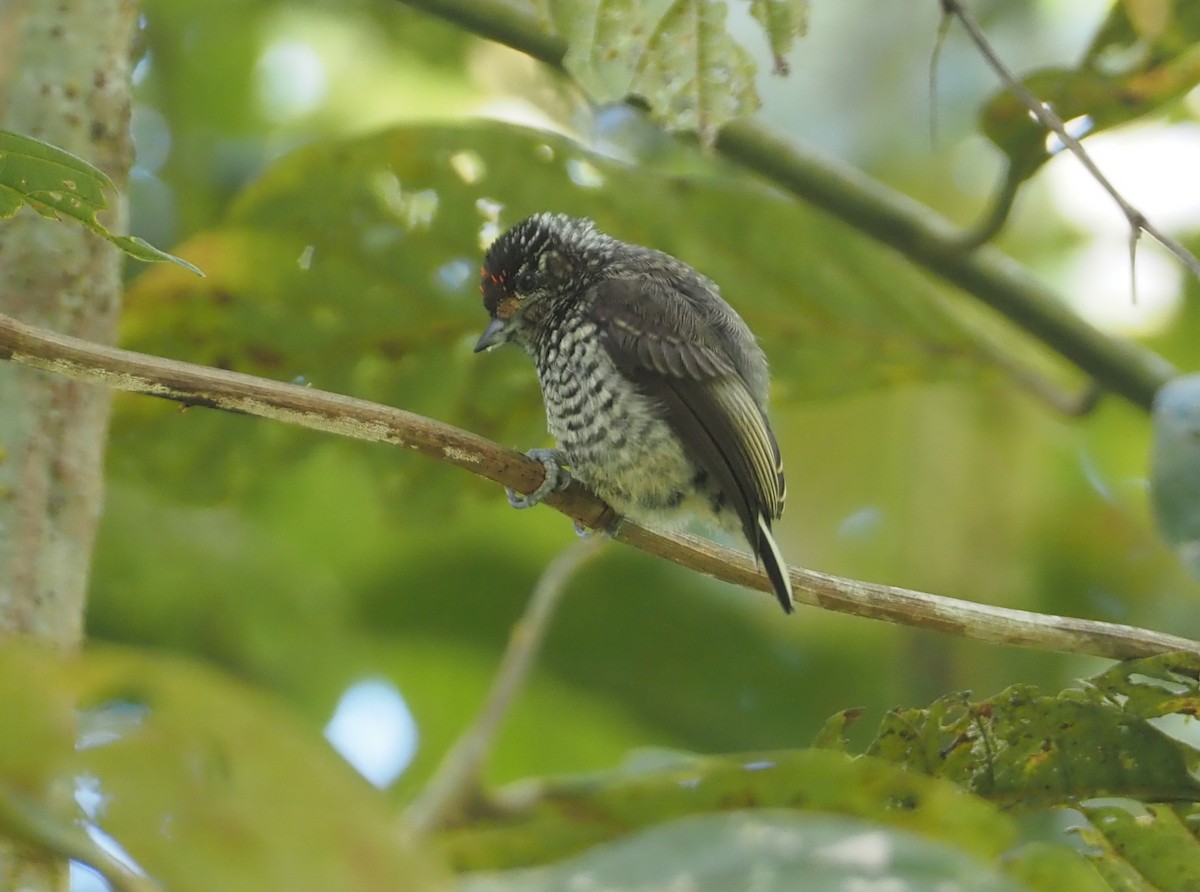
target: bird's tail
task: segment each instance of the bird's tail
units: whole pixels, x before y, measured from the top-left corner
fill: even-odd
[[[760,514],[757,519],[756,535],[752,543],[754,551],[772,585],[778,600],[786,613],[791,613],[794,608],[794,602],[788,569],[771,532],[770,524],[767,518]]]

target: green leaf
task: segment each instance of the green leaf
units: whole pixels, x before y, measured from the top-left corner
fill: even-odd
[[[1006,875],[1039,892],[1111,892],[1110,887],[1096,867],[1077,851],[1067,846],[1043,842],[1025,844],[1015,851],[1006,853],[1003,859]]]
[[[814,739],[813,746],[819,749],[827,749],[842,752],[849,752],[850,744],[846,734],[847,729],[863,715],[863,708],[850,708],[839,712],[830,717],[824,724]]]
[[[1117,663],[1104,672],[1087,680],[1086,687],[1102,696],[1105,702],[1119,705],[1123,713],[1141,719],[1152,719],[1176,714],[1193,718],[1200,714],[1200,659],[1193,655],[1169,653],[1147,658]]]
[[[567,41],[566,69],[596,102],[614,102],[632,95],[645,100],[654,117],[671,129],[695,131],[704,144],[711,144],[721,126],[733,119],[751,114],[760,104],[753,84],[755,66],[749,53],[731,38],[726,22],[729,10],[726,3],[712,0],[549,0],[549,17],[555,31]],[[803,0],[755,0],[751,11],[768,36],[778,69],[785,66],[782,59],[804,27],[807,5]],[[536,13],[545,14],[541,5],[532,6]]]
[[[719,129],[730,120],[747,116],[758,108],[759,100],[753,82],[755,65],[748,52],[732,40],[726,28],[726,10],[724,4],[703,0],[676,0],[658,23],[641,59],[631,89],[632,93],[646,100],[654,116],[672,128],[696,131],[703,145],[712,145]]]
[[[977,794],[1001,803],[1052,804],[1104,796],[1127,796],[1141,800],[1200,801],[1200,784],[1193,774],[1200,765],[1200,751],[1168,735],[1150,723],[1149,719],[1175,713],[1195,715],[1199,694],[1195,677],[1200,668],[1200,658],[1186,654],[1126,662],[1092,680],[1084,689],[1069,689],[1056,696],[1045,696],[1029,685],[1015,685],[995,697],[973,702],[962,694],[943,697],[926,709],[896,709],[885,718],[867,752],[924,773],[950,779]]]
[[[106,648],[71,657],[8,643],[0,657],[0,703],[6,729],[0,752],[0,783],[21,789],[49,813],[62,790],[86,783],[87,819],[114,839],[132,859],[158,881],[172,890],[316,890],[441,889],[444,874],[434,856],[405,837],[381,794],[356,775],[321,739],[263,696],[208,669],[168,658]],[[30,786],[31,766],[37,766],[43,783]],[[60,721],[64,714],[78,719],[78,738],[71,721]]]
[[[474,869],[542,862],[650,825],[690,815],[744,809],[785,809],[829,812],[867,819],[941,840],[983,858],[995,857],[1013,840],[1014,828],[994,807],[962,793],[957,787],[896,768],[879,760],[820,750],[802,750],[769,753],[657,760],[612,772],[515,784],[496,795],[496,816],[444,834],[443,841],[459,865]]]
[[[0,652],[0,664],[5,668],[0,674],[0,713],[5,716],[4,733],[0,735],[0,777],[6,784],[31,794],[41,793],[49,789],[54,779],[68,770],[73,752],[74,702],[59,682],[60,667],[45,654],[6,644]]]
[[[1019,892],[1027,888],[1003,876],[987,863],[953,848],[904,832],[849,818],[778,813],[736,812],[731,814],[691,817],[661,825],[546,868],[473,876],[463,883],[464,892],[547,892],[570,889],[617,889],[633,892],[673,889],[693,889],[708,892],[794,892],[842,892],[854,889],[902,889],[914,892]]]
[[[48,219],[67,217],[82,224],[131,256],[147,262],[170,261],[198,275],[203,275],[199,269],[178,257],[156,248],[141,239],[113,234],[98,220],[97,213],[106,207],[105,191],[115,190],[114,184],[103,172],[81,159],[61,149],[27,136],[0,130],[0,219],[12,217],[25,204]]]
[[[1083,833],[1083,839],[1097,846],[1091,856],[1096,867],[1108,880],[1113,890],[1156,890],[1160,892],[1192,892],[1200,887],[1200,843],[1188,825],[1194,826],[1195,810],[1185,812],[1168,806],[1099,804],[1081,808],[1095,830]]]
[[[788,74],[788,67],[785,57],[790,50],[796,38],[804,34],[807,27],[809,8],[808,0],[751,0],[750,12],[766,31],[775,60],[776,73]]]

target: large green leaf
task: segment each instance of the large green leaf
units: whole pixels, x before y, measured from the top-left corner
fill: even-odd
[[[559,136],[492,123],[470,125],[399,128],[365,138],[315,145],[286,156],[243,193],[221,225],[188,241],[179,249],[209,272],[204,282],[156,269],[138,279],[129,297],[124,340],[130,347],[315,385],[392,403],[519,443],[540,438],[541,412],[532,370],[515,351],[479,358],[469,349],[484,321],[475,272],[487,238],[531,212],[549,209],[593,216],[607,231],[681,256],[715,279],[761,337],[775,370],[779,398],[846,393],[887,382],[943,375],[974,364],[973,342],[941,302],[942,293],[902,261],[833,221],[745,179],[731,176],[675,177],[605,159]],[[278,432],[251,432],[244,420],[188,418],[195,455],[171,453],[168,482],[193,460],[208,492],[225,492],[247,442],[313,442]],[[126,423],[118,433],[137,438],[136,473],[144,477],[156,437]],[[132,411],[161,425],[178,411],[141,400]]]
[[[914,892],[1019,892],[1030,888],[1007,878],[986,862],[950,847],[904,832],[855,819],[774,812],[736,812],[732,814],[693,817],[664,824],[549,867],[473,876],[463,883],[463,892],[555,892],[570,889],[619,889],[625,892],[652,892],[671,889],[694,889],[709,892],[794,892],[840,892],[857,889],[902,889]]]
[[[829,812],[869,819],[947,842],[982,858],[996,857],[1013,839],[1016,830],[994,807],[964,794],[953,785],[904,771],[876,759],[815,750],[708,757],[671,756],[642,757],[619,770],[583,776],[518,783],[497,793],[492,814],[446,833],[444,843],[460,865],[475,868],[543,862],[624,833],[688,815],[746,809],[784,809]]]

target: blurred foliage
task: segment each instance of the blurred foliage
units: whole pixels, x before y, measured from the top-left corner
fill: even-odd
[[[1075,387],[1062,365],[889,251],[686,143],[667,142],[638,115],[590,105],[579,86],[400,4],[363,0],[147,0],[135,77],[133,211],[136,234],[194,261],[209,278],[157,266],[131,281],[123,345],[380,400],[447,420],[519,448],[546,444],[533,370],[515,350],[476,358],[469,348],[485,320],[473,280],[484,241],[528,212],[549,209],[589,215],[614,234],[677,254],[714,278],[760,337],[774,368],[773,411],[793,494],[778,536],[789,560],[834,572],[1024,609],[1086,616],[1200,635],[1199,589],[1156,535],[1146,503],[1147,418],[1111,400],[1086,419],[1063,419],[1015,388],[991,359],[998,354]],[[398,844],[386,832],[480,703],[512,623],[544,565],[573,535],[552,511],[512,513],[495,487],[404,453],[143,398],[119,397],[113,422],[107,507],[95,556],[88,625],[93,640],[123,642],[66,663],[44,655],[0,654],[0,765],[5,783],[32,794],[88,776],[108,808],[93,819],[171,888],[338,888],[437,887],[439,854]],[[662,888],[674,865],[705,889],[742,888],[769,862],[762,888],[795,887],[795,876],[906,882],[913,889],[1189,889],[1191,805],[1080,802],[1076,835],[1005,812],[959,785],[1012,805],[1191,790],[1195,735],[1186,709],[1195,681],[1164,666],[1114,671],[1059,696],[1047,695],[1101,669],[1091,660],[993,647],[806,610],[786,621],[773,603],[615,546],[573,583],[539,662],[486,766],[489,785],[532,776],[444,839],[448,852],[485,851],[491,864],[537,863],[601,838],[610,842],[547,867],[492,873],[467,882],[478,888],[562,888],[583,873],[628,888]],[[800,4],[731,4],[729,38],[766,73],[786,53],[792,77],[759,80],[764,122],[836,146],[945,212],[967,219],[979,201],[978,179],[959,175],[962,110],[984,102],[975,54],[943,53],[945,144],[928,149],[926,77],[937,9],[861,2],[816,4],[809,36],[787,52]],[[1177,3],[1157,32],[1138,2],[1048,26],[1049,4],[991,4],[980,15],[1004,55],[1036,68],[1067,57],[1072,32],[1092,42],[1080,73],[1122,47],[1145,51],[1102,77],[1148,88],[1132,106],[1107,91],[1082,110],[1107,127],[1150,113],[1187,122],[1196,112],[1181,99],[1198,48],[1191,6]],[[343,692],[362,679],[383,679],[402,695],[417,724],[416,756],[386,792],[375,795],[317,739]],[[1081,236],[1044,199],[1005,245],[1056,282]],[[1195,284],[1152,344],[1183,368],[1198,365]],[[627,36],[599,13],[622,5],[547,3],[547,16],[577,13],[595,48]],[[630,63],[576,50],[574,76],[621,93]],[[643,748],[771,754],[772,771],[745,771],[749,756],[625,760]],[[118,722],[101,744],[72,750],[72,722]],[[830,101],[830,116],[799,114],[780,94]],[[824,727],[822,740],[878,759],[800,749]],[[885,717],[881,731],[840,718],[849,706]],[[927,779],[882,758],[945,777]]]
[[[266,888],[363,890],[401,887],[416,890],[446,888],[439,863],[402,832],[369,785],[269,698],[197,665],[157,655],[103,648],[73,658],[9,643],[0,654],[0,702],[9,725],[24,732],[7,738],[0,755],[0,776],[31,798],[61,787],[74,787],[89,828],[119,841],[126,857],[168,888],[182,891],[207,889],[258,890]],[[34,826],[16,827],[6,809],[0,819],[10,835],[41,841]]]
[[[1193,374],[1179,377],[1162,388],[1156,397],[1153,408],[1154,434],[1152,461],[1151,492],[1156,518],[1165,538],[1175,546],[1182,560],[1190,566],[1194,574],[1200,576],[1200,377]]]
[[[13,646],[0,653],[0,707],[17,732],[0,746],[0,832],[43,846],[57,839],[53,817],[10,807],[15,794],[34,801],[67,784],[74,787],[89,828],[119,840],[127,859],[170,888],[315,889],[443,888],[438,852],[463,871],[493,871],[467,881],[468,889],[563,888],[584,874],[619,888],[664,888],[665,876],[690,876],[704,888],[744,888],[748,872],[779,889],[804,874],[820,889],[866,876],[932,889],[1054,889],[1195,888],[1195,839],[1188,829],[1197,805],[1143,806],[1138,800],[1195,799],[1191,774],[1200,751],[1155,731],[1146,720],[1196,711],[1200,658],[1173,654],[1114,667],[1055,700],[1091,711],[1039,709],[1034,697],[1007,695],[970,706],[967,730],[938,703],[923,717],[915,709],[891,715],[865,757],[820,748],[706,757],[666,751],[638,752],[616,771],[519,782],[477,803],[438,834],[436,848],[416,846],[379,798],[305,728],[259,694],[192,663],[108,647],[69,659],[49,651]],[[966,751],[973,763],[963,785],[999,802],[1077,802],[1092,824],[1080,832],[1090,848],[1083,854],[1050,842],[1015,846],[1019,830],[1014,818],[959,786]],[[526,872],[512,868],[553,862],[555,866]],[[1162,743],[1148,747],[1145,735],[1158,733]]]

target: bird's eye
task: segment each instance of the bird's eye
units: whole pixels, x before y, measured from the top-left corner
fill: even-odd
[[[525,263],[517,272],[513,278],[513,289],[517,294],[526,295],[537,290],[541,284],[541,277],[538,268],[531,263]]]

